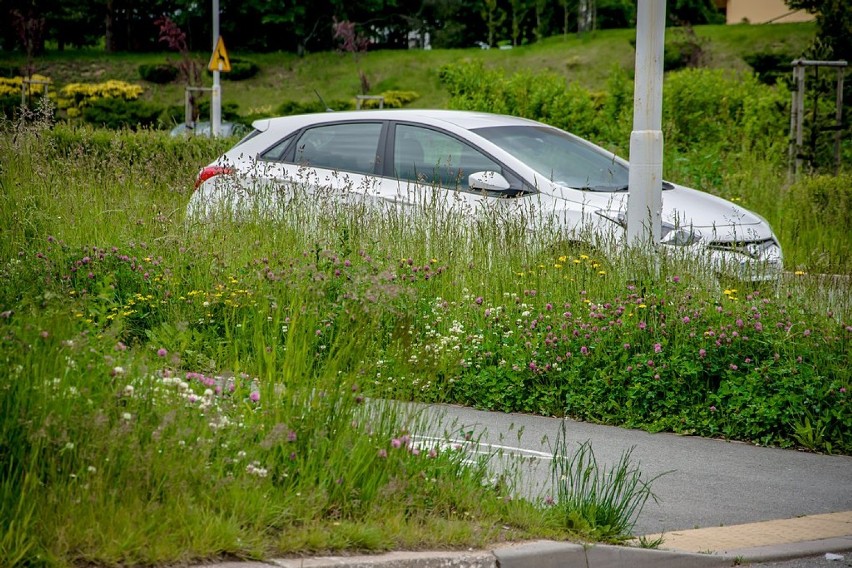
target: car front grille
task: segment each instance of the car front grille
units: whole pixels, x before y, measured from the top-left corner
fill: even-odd
[[[770,254],[773,249],[779,249],[780,247],[774,237],[757,241],[714,241],[709,244],[709,248],[717,250],[733,252],[746,255],[755,259],[761,259]]]

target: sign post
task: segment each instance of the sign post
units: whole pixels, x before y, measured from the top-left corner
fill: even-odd
[[[663,141],[661,128],[663,64],[666,0],[639,0],[637,17],[633,129],[630,140],[628,191],[627,232],[628,244],[652,251],[661,238],[662,192],[662,159]]]
[[[222,51],[224,51],[224,45],[219,33],[219,0],[212,0],[213,28],[213,54],[208,68],[213,72],[213,83],[211,101],[211,135],[216,138],[219,134],[221,129],[221,91],[220,80],[221,64],[222,60],[218,56],[220,43],[222,46]]]

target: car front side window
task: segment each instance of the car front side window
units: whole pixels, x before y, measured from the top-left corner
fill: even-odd
[[[314,167],[365,174],[374,174],[376,165],[378,145],[383,124],[375,122],[373,123],[344,123],[319,126],[305,130],[296,142],[294,162],[298,164]]]
[[[485,171],[503,173],[500,165],[473,147],[447,134],[427,128],[401,124],[396,126],[394,138],[394,174],[398,179],[412,181],[423,184],[439,185],[446,188],[468,190],[468,176],[473,173]]]

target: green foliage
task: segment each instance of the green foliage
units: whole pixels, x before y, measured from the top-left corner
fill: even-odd
[[[224,121],[243,122],[239,113],[239,107],[238,103],[231,101],[221,103],[221,116]],[[209,99],[205,99],[199,103],[198,107],[200,116],[203,117],[211,117],[211,103]]]
[[[668,33],[670,39],[666,42],[664,50],[664,71],[670,71],[685,68],[702,67],[705,61],[706,40],[699,39],[691,26],[672,29]]]
[[[829,58],[835,59],[852,60],[852,6],[846,0],[786,0],[787,5],[795,9],[803,9],[815,15],[819,29],[818,39],[830,48]]]
[[[229,59],[231,66],[231,71],[227,72],[223,72],[219,75],[223,80],[232,81],[241,81],[253,78],[259,73],[260,67],[254,62],[250,60],[230,57]],[[207,74],[212,77],[212,72],[208,70]]]
[[[688,69],[667,76],[664,88],[664,134],[668,143],[673,143],[682,148],[701,146],[719,147],[723,151],[734,151],[742,149],[751,149],[772,154],[780,160],[786,147],[786,139],[789,122],[787,111],[789,100],[786,90],[779,87],[774,89],[760,83],[753,76],[709,69]]]
[[[758,79],[763,83],[770,85],[775,85],[779,80],[789,79],[791,75],[791,63],[797,56],[787,53],[782,53],[775,51],[763,51],[746,54],[743,58],[753,69]]]
[[[100,127],[112,129],[131,128],[149,128],[159,126],[159,120],[163,112],[162,108],[153,103],[137,100],[126,100],[118,98],[106,98],[91,101],[82,110],[82,119],[88,123]]]
[[[5,118],[9,119],[13,119],[16,115],[21,105],[21,99],[20,95],[9,94],[0,95],[0,111]]]
[[[624,452],[617,463],[605,471],[599,466],[591,446],[588,442],[580,444],[576,451],[569,447],[565,423],[563,422],[557,441],[551,468],[552,484],[557,491],[553,506],[560,512],[561,520],[568,528],[606,540],[622,540],[631,536],[634,524],[649,498],[656,499],[651,490],[651,485],[659,476],[648,481],[642,480],[639,465],[632,462],[632,448]]]
[[[413,91],[388,90],[381,93],[381,96],[384,97],[383,108],[401,108],[409,104],[419,98],[419,94]],[[362,108],[379,108],[379,101],[374,99],[368,99],[363,102]]]
[[[601,93],[593,93],[574,83],[567,84],[563,78],[552,73],[538,74],[520,72],[506,78],[501,70],[486,69],[481,63],[469,61],[442,67],[438,75],[450,93],[450,108],[498,113],[536,119],[594,140],[610,140],[615,125],[600,111],[604,108],[606,96]]]
[[[284,116],[322,112],[327,110],[326,106],[318,99],[306,102],[289,100],[282,103],[275,109],[275,116]],[[326,102],[331,110],[352,110],[354,107],[354,102],[341,100],[331,100]]]
[[[180,70],[174,65],[166,63],[158,64],[143,64],[139,66],[138,71],[141,78],[146,81],[158,84],[165,84],[170,83],[177,79]]]

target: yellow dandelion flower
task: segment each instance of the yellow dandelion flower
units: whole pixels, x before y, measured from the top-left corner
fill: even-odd
[[[554,264],[554,268],[559,269],[561,269],[563,265],[558,263],[556,264]]]
[[[563,255],[559,257],[558,256],[558,261],[562,263],[566,262],[567,260],[567,256]]]
[[[801,276],[807,274],[804,271],[799,270],[794,272],[794,274],[797,276]]]
[[[580,259],[584,260],[588,260],[590,257],[588,255],[582,254],[580,255]]]
[[[582,262],[578,259],[575,259],[573,260],[574,264],[579,264]]]
[[[605,275],[606,273],[606,271],[605,270],[601,270],[597,273],[600,275]]]
[[[644,304],[639,304],[638,308],[643,309],[647,307],[646,304],[642,303]]]

